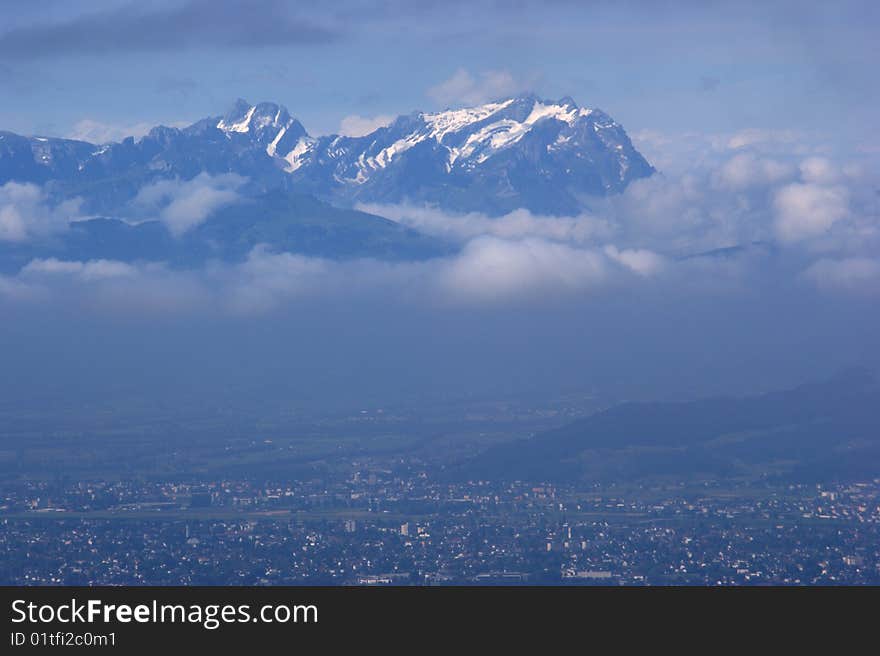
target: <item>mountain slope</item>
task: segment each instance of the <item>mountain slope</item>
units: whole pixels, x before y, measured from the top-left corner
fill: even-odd
[[[205,221],[182,235],[175,236],[161,221],[153,220],[131,223],[120,219],[104,217],[72,222],[67,230],[44,239],[18,243],[0,243],[0,272],[13,273],[35,258],[53,258],[79,261],[105,259],[129,262],[145,261],[164,262],[180,267],[197,267],[210,260],[240,263],[257,245],[266,245],[270,250],[332,259],[375,258],[390,260],[419,260],[447,254],[449,250],[445,244],[381,217],[353,210],[335,208],[310,196],[275,190],[253,197],[247,197],[213,212]]]
[[[862,371],[848,372],[823,383],[806,385],[790,390],[741,399],[725,398],[679,403],[627,403],[523,441],[499,445],[457,468],[452,474],[457,477],[538,480],[570,480],[582,477],[600,479],[631,480],[647,476],[668,475],[686,477],[701,474],[716,476],[795,475],[816,470],[844,477],[852,474],[880,476],[880,416],[874,411],[880,398],[880,386],[872,376]]]

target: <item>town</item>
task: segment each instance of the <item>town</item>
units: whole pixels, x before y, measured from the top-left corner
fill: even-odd
[[[389,470],[354,471],[333,481],[318,478],[281,482],[245,480],[103,481],[6,481],[0,498],[0,549],[4,555],[0,581],[4,585],[379,585],[518,584],[625,585],[880,584],[880,479],[834,485],[757,483],[735,488],[724,482],[580,485],[556,486],[546,483],[444,482],[423,471],[404,476]]]

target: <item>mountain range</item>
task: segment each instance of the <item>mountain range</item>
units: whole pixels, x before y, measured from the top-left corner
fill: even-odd
[[[226,115],[205,118],[185,128],[155,127],[145,137],[104,144],[0,132],[0,185],[10,182],[39,184],[51,204],[77,199],[77,214],[71,229],[38,243],[0,243],[7,264],[37,254],[78,257],[89,254],[118,259],[162,259],[192,264],[208,257],[240,258],[243,247],[265,237],[273,248],[332,257],[374,257],[423,258],[449,251],[449,246],[354,209],[356,203],[415,203],[455,212],[480,212],[494,217],[522,207],[538,214],[567,215],[579,213],[586,198],[619,193],[631,182],[655,171],[634,147],[623,128],[600,109],[579,107],[571,98],[547,101],[530,94],[468,108],[407,114],[364,136],[313,136],[280,104],[237,101]],[[132,208],[142,190],[163,181],[191,181],[203,176],[238,176],[232,201],[212,210],[182,235]]]

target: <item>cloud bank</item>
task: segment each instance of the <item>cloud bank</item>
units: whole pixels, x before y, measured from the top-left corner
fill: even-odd
[[[10,182],[0,186],[0,242],[23,242],[36,237],[42,237],[66,228],[70,220],[78,216],[80,202],[74,200],[55,205],[51,204],[43,189],[36,185]]]
[[[670,172],[632,183],[623,194],[603,199],[584,199],[587,209],[578,216],[540,216],[521,209],[497,218],[477,213],[451,214],[425,205],[361,205],[363,209],[457,245],[455,255],[421,262],[386,262],[367,259],[340,261],[276,252],[268,245],[257,246],[240,264],[212,263],[200,270],[178,271],[162,263],[80,262],[37,260],[2,278],[0,298],[45,302],[46,298],[79,297],[95,307],[120,307],[177,312],[206,311],[232,315],[261,314],[304,303],[397,303],[415,307],[470,308],[540,307],[605,302],[610,298],[642,293],[720,298],[730,294],[813,291],[833,297],[871,299],[880,287],[880,228],[877,166],[870,158],[843,157],[800,135],[751,131],[733,135],[639,135],[638,142],[678,157]],[[160,218],[176,236],[192,229],[218,208],[236,201],[245,180],[236,175],[200,175],[188,181],[162,180],[141,188],[131,206],[140,218]],[[39,187],[12,184],[0,188],[0,240],[21,240],[63,226],[72,207],[51,207]]]

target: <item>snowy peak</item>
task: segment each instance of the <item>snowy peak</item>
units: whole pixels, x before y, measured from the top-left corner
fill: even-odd
[[[307,136],[304,128],[299,122],[291,117],[285,106],[269,102],[252,105],[243,99],[238,99],[230,110],[216,125],[217,129],[221,130],[231,138],[233,134],[246,135],[266,150],[270,157],[282,157],[293,149],[298,141]]]
[[[572,127],[580,120],[594,115],[596,110],[579,108],[570,97],[557,102],[543,100],[531,95],[487,104],[476,107],[421,115],[428,127],[428,134],[449,149],[448,166],[451,171],[454,166],[468,167],[485,161],[497,153],[516,144],[535,128],[547,121],[557,122],[556,130],[563,130],[565,126]]]
[[[228,112],[218,123],[216,127],[221,130],[235,132],[247,132],[249,129],[250,121],[255,107],[251,105],[245,99],[238,98]]]
[[[508,131],[520,132],[544,120],[552,119],[571,125],[580,118],[588,116],[593,113],[593,109],[581,109],[569,98],[554,102],[540,99],[533,94],[494,102],[474,107],[450,110],[434,113],[422,113],[421,117],[429,127],[431,136],[442,143],[447,136],[475,129],[485,129],[489,132]]]
[[[238,99],[230,110],[218,123],[216,127],[221,130],[229,132],[247,133],[253,131],[258,131],[270,128],[279,128],[288,124],[291,119],[288,111],[284,106],[268,102],[252,105],[243,99]]]
[[[189,179],[204,171],[213,174],[232,172],[248,179],[257,188],[283,187],[309,193],[335,204],[414,202],[431,204],[448,210],[500,214],[522,207],[543,214],[574,214],[583,210],[587,197],[620,193],[631,181],[652,175],[653,169],[634,147],[622,127],[600,109],[579,106],[573,99],[547,100],[530,93],[470,107],[403,115],[387,126],[360,137],[333,135],[312,137],[284,106],[269,102],[254,104],[240,98],[224,116],[206,118],[184,129],[158,127],[141,139],[100,146],[66,140],[0,136],[0,183],[6,180],[110,179],[125,171],[147,171],[152,175]]]
[[[275,149],[275,155],[297,184],[327,199],[346,202],[374,202],[425,201],[468,211],[478,208],[495,213],[522,207],[549,213],[576,212],[582,206],[579,197],[620,192],[632,180],[653,174],[653,169],[632,145],[623,128],[601,110],[579,106],[569,97],[554,101],[527,94],[470,107],[405,115],[365,136],[353,137],[334,135],[312,138],[305,134]],[[257,110],[242,103],[223,124],[226,129],[252,124]]]
[[[430,136],[441,142],[449,134],[455,134],[476,124],[481,123],[507,109],[514,102],[513,98],[509,100],[485,104],[480,106],[453,110],[449,109],[435,113],[423,113],[419,116],[428,126]]]

